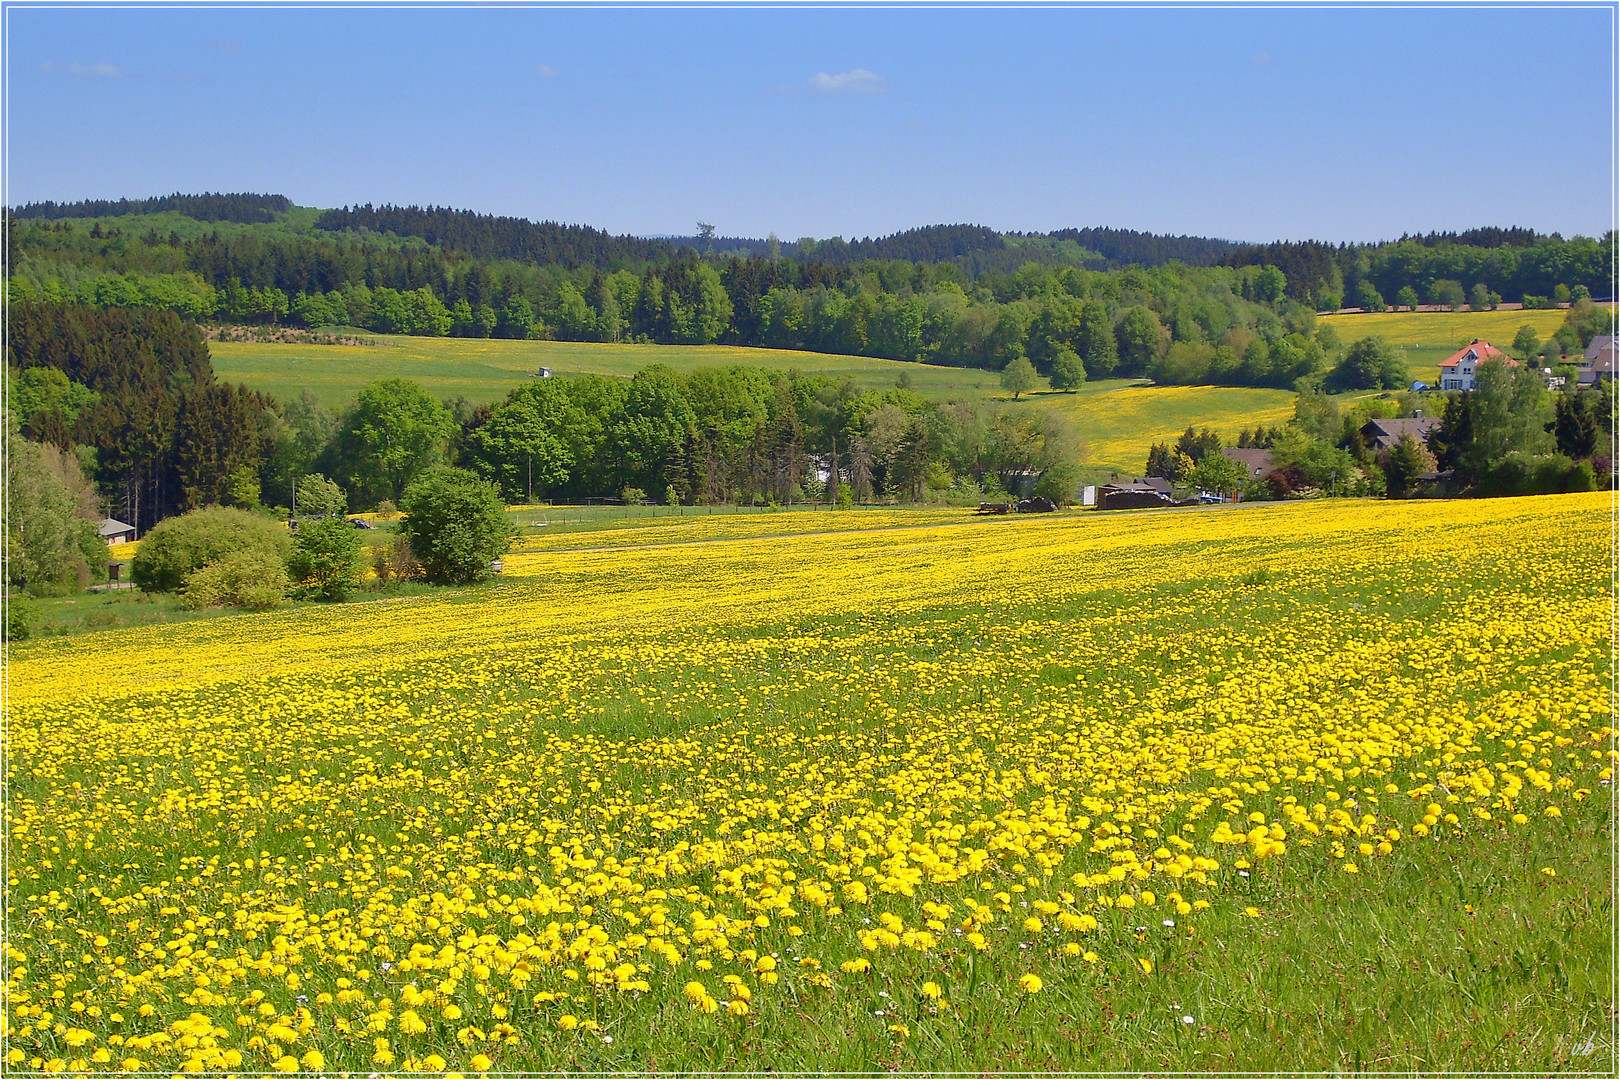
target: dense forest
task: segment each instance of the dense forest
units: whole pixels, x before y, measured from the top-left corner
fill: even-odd
[[[348,326],[395,334],[740,345],[809,350],[1000,370],[1020,356],[1063,385],[1110,376],[1148,377],[1160,382],[1287,387],[1334,364],[1336,343],[1314,335],[1315,311],[1344,306],[1493,306],[1508,299],[1536,306],[1610,293],[1614,259],[1610,242],[1493,228],[1364,246],[1291,241],[1260,245],[1099,229],[1020,235],[961,225],[917,229],[876,240],[762,241],[760,255],[726,251],[707,225],[699,237],[658,240],[610,235],[599,230],[443,209],[387,206],[282,213],[280,196],[228,195],[24,207],[10,223],[6,253],[9,296],[13,301],[169,310],[187,319],[309,327]],[[272,223],[203,222],[197,217],[276,212]],[[133,206],[151,214],[81,220],[75,214]]]
[[[26,204],[12,211],[13,216],[23,219],[99,218],[177,212],[204,222],[224,221],[249,224],[272,222],[292,208],[292,201],[284,195],[265,195],[244,193],[187,195],[177,193],[171,196],[143,199],[93,200],[65,203],[49,201]]]

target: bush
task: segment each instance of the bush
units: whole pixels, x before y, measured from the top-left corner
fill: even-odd
[[[1575,461],[1561,454],[1534,455],[1513,451],[1484,472],[1472,490],[1472,494],[1485,497],[1520,496],[1569,493],[1595,490],[1597,483],[1591,464],[1586,461]]]
[[[100,518],[93,491],[74,457],[54,447],[26,441],[14,430],[6,431],[5,565],[7,580],[13,585],[25,585],[33,595],[65,595],[105,578],[108,562],[107,549],[96,528]]]
[[[646,492],[639,488],[627,486],[622,489],[621,496],[625,504],[629,506],[638,506],[646,504],[647,498]]]
[[[293,551],[288,562],[290,572],[303,594],[329,600],[340,600],[360,585],[363,577],[362,541],[353,524],[343,517],[329,517],[306,522],[300,528],[293,541]]]
[[[506,551],[515,535],[497,488],[462,469],[438,465],[408,486],[401,501],[406,517],[402,527],[427,581],[438,584],[461,584],[487,580],[491,575],[489,563]]]
[[[1032,492],[1034,496],[1048,498],[1062,507],[1066,507],[1074,501],[1079,485],[1080,476],[1078,466],[1068,462],[1060,462],[1045,469],[1035,484]]]
[[[265,550],[249,548],[230,552],[187,575],[180,596],[182,605],[191,609],[211,607],[241,607],[256,610],[270,609],[280,603],[287,592],[289,580],[285,563],[281,557]]]
[[[19,641],[27,639],[31,633],[29,609],[14,597],[6,603],[6,615],[3,628],[4,640]]]
[[[347,496],[342,488],[319,473],[311,473],[299,479],[296,489],[297,509],[302,516],[313,517],[342,516],[347,507]]]
[[[408,540],[402,535],[393,538],[392,543],[373,546],[371,564],[380,584],[386,585],[392,581],[420,581],[423,577],[422,567],[411,550]]]
[[[146,535],[132,560],[131,575],[134,582],[143,590],[172,592],[179,590],[191,573],[234,552],[258,552],[283,564],[292,549],[291,535],[278,521],[237,509],[209,507],[162,521]]]

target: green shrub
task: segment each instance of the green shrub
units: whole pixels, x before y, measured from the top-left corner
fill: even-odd
[[[241,607],[258,611],[274,607],[284,599],[290,583],[284,560],[275,554],[255,549],[243,549],[231,552],[187,575],[179,597],[183,606],[193,609],[209,607]]]
[[[303,522],[295,536],[288,567],[300,590],[306,595],[331,600],[340,600],[360,585],[363,577],[362,542],[353,524],[343,517],[329,517]]]
[[[1042,472],[1033,489],[1033,495],[1050,499],[1057,503],[1060,507],[1066,507],[1074,501],[1079,485],[1080,475],[1078,467],[1068,462],[1061,462],[1050,466]]]
[[[6,615],[3,628],[5,640],[18,641],[27,639],[31,634],[30,616],[31,612],[23,603],[13,598],[6,603]]]
[[[74,457],[53,446],[26,441],[14,430],[6,431],[5,568],[8,581],[38,596],[66,595],[105,578],[108,563],[107,548],[96,527],[101,517],[93,490]]]
[[[131,579],[143,590],[172,592],[180,589],[191,573],[234,552],[258,552],[283,564],[291,551],[291,538],[284,526],[274,520],[237,509],[209,507],[164,520],[152,529],[142,541],[132,562]]]
[[[1598,486],[1590,462],[1573,460],[1561,454],[1534,455],[1513,451],[1485,472],[1473,488],[1472,494],[1488,497],[1538,495],[1592,491]]]
[[[489,579],[491,572],[489,564],[507,550],[515,534],[497,488],[464,470],[439,465],[412,483],[402,496],[403,531],[427,581],[438,584],[462,584]]]
[[[312,473],[299,478],[296,489],[297,510],[301,516],[314,517],[342,516],[347,510],[347,496],[342,488],[319,473]]]

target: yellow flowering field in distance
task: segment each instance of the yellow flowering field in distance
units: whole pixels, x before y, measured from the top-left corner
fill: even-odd
[[[10,1071],[331,1072],[1151,1070],[1155,1071],[1612,1069],[1612,502],[1596,494],[1511,500],[1269,504],[1217,510],[1075,515],[757,537],[761,516],[693,522],[705,540],[570,551],[528,542],[497,584],[469,590],[14,643],[8,650],[4,1056]]]

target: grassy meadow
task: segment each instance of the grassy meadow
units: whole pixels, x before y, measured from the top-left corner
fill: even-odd
[[[463,396],[475,403],[493,402],[531,379],[542,365],[560,376],[591,374],[628,377],[647,365],[666,364],[684,373],[700,368],[744,365],[848,378],[861,388],[892,387],[901,373],[908,374],[918,392],[943,397],[992,390],[999,393],[999,374],[982,370],[940,367],[873,358],[731,346],[683,346],[368,335],[378,346],[342,346],[244,342],[209,342],[214,365],[221,377],[288,399],[309,388],[329,409],[345,406],[364,384],[378,378],[399,377],[414,379],[440,398]]]
[[[567,535],[527,540],[488,587],[12,643],[9,649],[5,1058],[11,1071],[407,1072],[672,1071],[1614,1072],[1611,499],[1598,494],[1466,502],[1332,502],[988,520],[878,511],[651,517],[634,543],[573,551]]]

